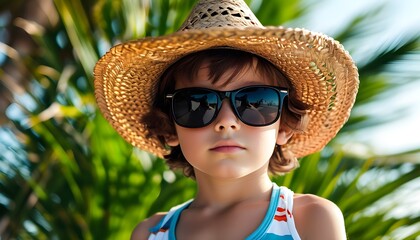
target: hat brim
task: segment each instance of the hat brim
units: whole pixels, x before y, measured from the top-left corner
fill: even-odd
[[[267,59],[280,69],[289,80],[296,90],[299,99],[311,107],[308,111],[310,122],[305,132],[294,134],[287,144],[282,147],[292,151],[298,158],[319,151],[333,138],[348,119],[356,97],[359,81],[357,69],[352,59],[340,43],[325,35],[301,29],[295,29],[279,27],[247,27],[245,28],[213,28],[183,31],[160,37],[147,37],[142,39],[121,44],[112,48],[99,60],[94,69],[95,83],[95,93],[98,105],[104,116],[124,139],[133,145],[161,157],[169,152],[156,138],[146,138],[148,132],[146,126],[140,122],[141,117],[150,111],[155,97],[160,76],[168,67],[182,57],[191,53],[211,48],[228,47],[253,53]]]

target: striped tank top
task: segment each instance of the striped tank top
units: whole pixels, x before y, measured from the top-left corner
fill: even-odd
[[[257,229],[246,238],[246,240],[269,240],[273,239],[282,240],[301,240],[296,229],[292,213],[293,205],[293,192],[285,187],[280,187],[273,183],[273,189],[271,195],[270,203],[262,223]],[[191,204],[192,200],[186,202],[171,209],[167,214],[156,226],[150,229],[151,234],[148,239],[151,240],[175,240],[176,238],[175,231],[177,222],[178,222],[181,212]]]

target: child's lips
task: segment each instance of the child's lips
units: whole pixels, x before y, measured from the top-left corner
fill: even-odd
[[[223,153],[233,153],[239,151],[245,150],[245,147],[244,147],[237,143],[231,142],[221,142],[217,144],[214,147],[210,148],[210,151],[218,152]]]
[[[232,153],[237,152],[245,149],[237,146],[219,146],[221,147],[212,148],[211,151],[222,153]]]

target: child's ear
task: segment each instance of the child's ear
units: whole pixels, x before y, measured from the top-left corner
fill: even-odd
[[[287,143],[289,139],[293,136],[293,130],[287,127],[281,127],[279,130],[276,143],[279,145],[283,145]]]
[[[169,136],[165,136],[165,140],[168,146],[169,145],[171,147],[175,147],[179,145],[179,141],[177,135],[171,135]]]

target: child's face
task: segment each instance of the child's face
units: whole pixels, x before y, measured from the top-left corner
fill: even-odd
[[[259,127],[255,127],[244,124],[236,117],[229,103],[229,99],[224,99],[219,113],[215,120],[205,127],[195,128],[186,128],[176,124],[177,138],[167,142],[170,146],[180,145],[183,153],[188,162],[193,166],[197,180],[202,174],[218,178],[229,179],[240,178],[254,173],[266,174],[269,161],[276,143],[283,144],[287,141],[285,134],[280,132],[280,119],[267,126]],[[176,79],[175,89],[179,89],[193,87],[199,87],[225,91],[232,90],[251,85],[273,85],[273,79],[266,79],[255,70],[255,64],[246,69],[227,83],[227,79],[230,74],[225,74],[215,85],[209,80],[207,64],[203,64],[194,80]]]

